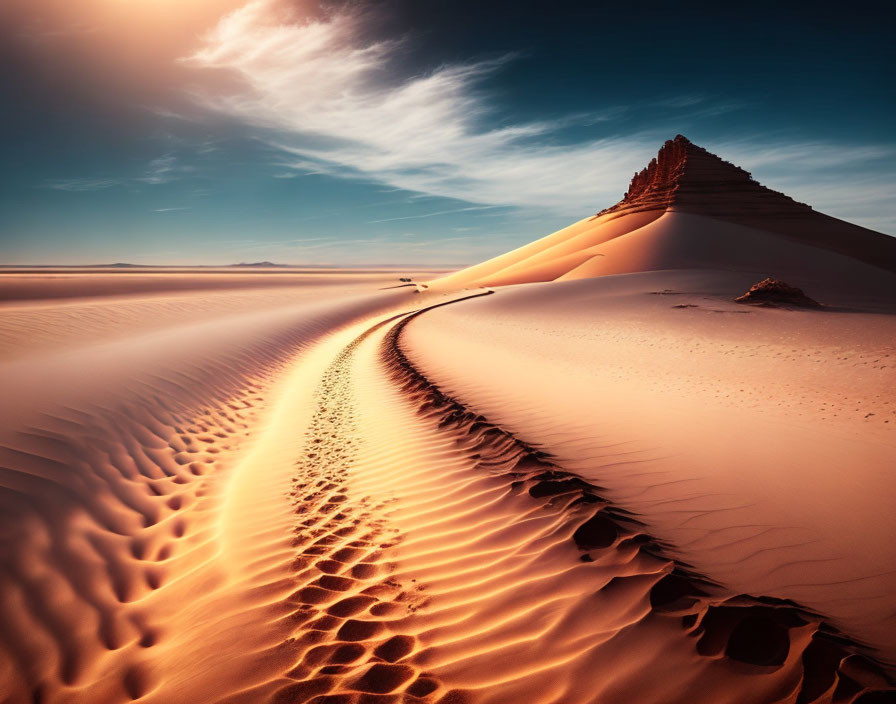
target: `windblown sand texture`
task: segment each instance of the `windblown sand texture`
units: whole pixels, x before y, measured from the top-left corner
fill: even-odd
[[[396,272],[21,272],[0,274],[0,389],[0,702],[18,703],[226,703],[659,704],[872,703],[893,701],[896,670],[896,482],[896,276],[847,231],[836,243],[800,239],[800,218],[819,215],[779,194],[770,195],[736,168],[679,138],[668,143],[618,206],[509,255],[432,281],[428,289],[399,284]],[[734,301],[768,276],[782,279],[819,303],[818,307],[744,305]]]

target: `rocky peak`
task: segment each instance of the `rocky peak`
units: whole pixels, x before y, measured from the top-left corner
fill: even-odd
[[[622,201],[598,214],[674,209],[711,215],[721,215],[744,210],[779,213],[783,210],[812,210],[807,206],[797,202],[785,195],[762,186],[752,178],[750,173],[694,144],[681,134],[666,142],[647,167],[635,174]]]

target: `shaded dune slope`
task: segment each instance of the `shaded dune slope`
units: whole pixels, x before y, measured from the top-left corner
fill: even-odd
[[[469,286],[495,286],[651,270],[699,267],[772,273],[804,281],[818,280],[842,272],[853,287],[866,288],[872,293],[892,287],[896,270],[896,239],[820,213],[754,181],[749,173],[700,148],[680,135],[666,142],[650,165],[635,175],[621,202],[595,215],[514,251],[430,282],[437,290]]]
[[[758,276],[764,271],[773,270],[781,277],[826,290],[833,287],[862,293],[868,297],[886,297],[892,293],[896,284],[896,275],[866,263],[845,258],[840,254],[729,221],[714,220],[706,216],[669,210],[650,223],[588,252],[593,256],[555,279],[568,280],[615,274],[672,269],[722,269],[753,272]]]
[[[402,348],[401,333],[418,313],[406,317],[389,332],[386,357],[393,375],[411,401],[419,405],[419,414],[456,438],[459,445],[474,456],[477,469],[504,482],[511,494],[525,495],[564,516],[564,535],[578,548],[580,562],[601,567],[591,574],[600,608],[577,615],[588,619],[589,627],[602,633],[601,644],[584,649],[575,679],[567,680],[561,671],[550,675],[577,684],[561,695],[562,701],[632,701],[705,701],[706,686],[714,687],[713,700],[764,702],[865,701],[860,692],[871,702],[878,687],[888,689],[894,682],[869,649],[839,633],[819,615],[788,600],[732,593],[670,555],[672,547],[651,536],[639,517],[605,498],[604,489],[561,467],[558,460],[450,397],[413,365]],[[625,641],[630,667],[664,675],[658,689],[603,670],[600,675],[586,674],[588,668],[612,659],[603,648],[611,649]],[[669,651],[690,652],[710,659],[706,663],[690,662],[674,673],[655,660],[659,653],[643,646],[650,641],[668,658],[676,659]],[[512,701],[509,694],[484,694],[483,701]],[[740,677],[763,673],[763,683],[748,685]],[[552,644],[569,637],[561,630],[552,634]],[[497,649],[489,655],[499,662],[501,655]],[[622,612],[632,620],[616,622]]]
[[[607,500],[603,489],[562,468],[557,460],[447,396],[410,363],[400,340],[408,323],[438,305],[365,329],[342,349],[322,378],[316,415],[292,484],[297,516],[295,574],[299,587],[289,600],[293,607],[295,664],[283,672],[273,702],[631,702],[693,702],[726,700],[732,702],[869,702],[892,683],[871,650],[837,632],[820,615],[786,600],[735,594],[668,556],[673,549],[652,537],[640,518]],[[377,424],[364,420],[375,410]]]
[[[347,321],[386,305],[387,297],[299,306],[151,333],[135,338],[7,364],[0,373],[5,394],[0,441],[0,597],[4,617],[0,635],[0,682],[8,701],[125,701],[145,695],[161,684],[150,662],[183,627],[182,612],[194,607],[187,595],[198,586],[189,577],[220,553],[218,508],[227,475],[253,427],[264,395],[294,356],[314,340]],[[211,592],[227,581],[219,575],[198,583]]]
[[[871,704],[893,685],[890,672],[848,629],[836,630],[824,613],[781,598],[739,593],[701,573],[600,480],[600,466],[588,474],[546,451],[555,429],[534,441],[449,392],[411,354],[410,333],[430,316],[498,301],[507,291],[446,297],[400,289],[320,299],[313,290],[284,305],[268,298],[197,304],[194,319],[172,326],[168,305],[131,304],[106,325],[102,308],[74,306],[114,339],[64,352],[50,339],[35,340],[35,359],[13,359],[0,367],[0,381],[8,391],[0,424],[0,682],[5,704],[117,702],[384,704],[545,704],[821,702]],[[157,321],[128,338],[126,320],[136,309]],[[40,311],[64,333],[66,312]],[[219,304],[227,311],[220,318],[200,319]]]

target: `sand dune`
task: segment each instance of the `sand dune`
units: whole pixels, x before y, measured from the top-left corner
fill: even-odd
[[[762,578],[794,563],[814,538],[822,555],[832,532],[817,524],[797,526],[804,515],[823,515],[818,502],[834,494],[827,485],[811,496],[812,512],[790,512],[785,521],[767,506],[762,521],[779,520],[780,528],[750,528],[749,516],[693,462],[662,460],[686,426],[673,425],[663,435],[647,420],[644,440],[633,435],[623,407],[591,380],[615,427],[566,387],[582,387],[581,368],[558,356],[574,380],[539,362],[556,393],[538,396],[543,382],[517,379],[520,352],[557,356],[540,342],[539,328],[514,339],[516,318],[563,321],[553,308],[596,297],[593,281],[615,282],[604,295],[614,302],[644,298],[666,315],[697,313],[670,309],[673,300],[703,300],[695,292],[672,297],[667,273],[638,282],[622,277],[557,284],[551,296],[523,287],[515,296],[485,291],[451,297],[416,293],[406,288],[378,291],[366,284],[322,301],[319,289],[296,289],[287,305],[252,293],[193,301],[206,320],[172,323],[166,302],[108,301],[108,343],[71,335],[65,352],[41,340],[30,359],[10,358],[0,370],[8,394],[3,412],[3,616],[0,677],[8,702],[726,702],[851,701],[856,694],[889,686],[884,610],[888,600],[878,595],[888,576],[848,588],[825,600],[832,583],[864,567],[869,552],[828,565],[823,586],[797,584],[792,593]],[[856,543],[875,544],[876,560],[891,559],[881,541],[891,527],[880,507],[888,495],[842,491],[836,508],[842,548]],[[77,321],[73,312],[96,302],[37,307],[39,314]],[[657,466],[627,472],[614,458],[639,452]],[[457,351],[479,360],[457,377]],[[543,407],[534,417],[508,388]],[[122,321],[136,310],[144,312],[128,335]],[[866,453],[863,472],[875,473],[875,455]],[[856,514],[876,515],[876,524],[857,523]],[[586,359],[602,348],[582,344]],[[889,429],[877,432],[886,450]]]
[[[227,495],[226,483],[250,439],[265,398],[278,375],[300,350],[341,324],[391,304],[397,294],[365,291],[363,299],[320,302],[318,293],[296,290],[291,305],[167,327],[145,332],[139,319],[131,336],[7,362],[0,370],[4,391],[0,480],[3,523],[2,576],[3,629],[0,680],[8,701],[129,701],[177,682],[177,675],[192,680],[203,672],[189,654],[207,650],[210,644],[195,635],[208,630],[208,620],[221,624],[217,636],[245,621],[256,601],[243,598],[259,587],[242,584],[239,598],[231,597],[236,581],[257,580],[264,574],[233,575],[224,550],[221,505]],[[217,684],[204,680],[205,698],[214,701]],[[160,701],[180,700],[170,692],[159,692]],[[235,656],[228,666],[238,672]]]
[[[790,278],[806,283],[837,279],[853,291],[873,297],[890,293],[896,280],[896,239],[820,213],[754,181],[747,172],[698,147],[680,135],[666,142],[649,166],[635,175],[622,201],[590,217],[514,251],[430,282],[435,290],[450,290],[474,286],[493,286],[570,279],[653,270],[705,268],[754,272]]]
[[[724,292],[740,289],[747,276],[698,272],[658,272],[629,277],[609,277],[501,291],[500,295],[434,311],[408,327],[408,355],[431,379],[470,408],[549,452],[560,466],[603,490],[605,498],[629,509],[675,549],[672,553],[699,573],[725,585],[728,597],[740,593],[791,600],[828,617],[830,623],[874,648],[881,661],[896,662],[891,595],[896,587],[896,555],[892,548],[894,494],[889,475],[896,449],[896,403],[890,390],[896,385],[896,323],[890,314],[839,313],[777,309],[743,309]]]
[[[244,291],[248,289],[270,289],[284,286],[305,288],[317,285],[331,287],[335,285],[350,286],[363,282],[373,285],[391,283],[399,276],[407,275],[407,270],[381,270],[323,269],[305,270],[288,267],[271,269],[246,268],[184,267],[176,268],[154,267],[89,269],[76,267],[31,269],[15,267],[0,268],[0,301],[30,301],[133,296],[142,297],[166,295],[179,292],[197,292]],[[421,275],[435,273],[430,269]]]
[[[675,161],[661,160],[636,179],[622,205],[522,249],[419,288],[388,273],[232,273],[74,274],[49,284],[15,273],[0,284],[21,293],[0,305],[0,686],[4,704],[119,702],[549,704],[871,703],[891,700],[896,678],[893,458],[896,454],[896,304],[893,272],[794,235],[708,213],[701,178],[665,187]],[[766,274],[789,277],[821,306],[744,306],[733,300]],[[735,172],[713,196],[750,204],[759,187]],[[759,190],[784,210],[807,213],[807,207]]]
[[[847,259],[833,252],[776,236],[771,233],[700,215],[670,211],[646,225],[588,251],[591,258],[555,279],[567,280],[614,274],[671,269],[732,269],[760,274],[771,270],[778,276],[805,286],[827,287],[824,283],[834,281],[842,288],[855,292],[884,295],[892,291],[896,280],[896,275],[869,264]]]
[[[478,286],[499,286],[546,281],[563,280],[668,269],[689,269],[700,268],[751,272],[760,277],[773,274],[804,286],[838,283],[841,289],[872,299],[887,295],[895,288],[896,274],[869,263],[766,230],[719,218],[671,209],[619,216],[611,213],[578,223],[522,249],[430,282],[432,289],[445,291]]]

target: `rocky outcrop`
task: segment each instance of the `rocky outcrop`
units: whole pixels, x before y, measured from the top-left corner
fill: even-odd
[[[822,214],[784,194],[763,186],[753,179],[750,173],[694,144],[681,134],[665,143],[647,167],[634,175],[627,191],[620,202],[598,213],[612,218],[645,211],[680,211],[709,217],[778,234],[799,242],[841,253],[880,268],[896,273],[896,238]]]
[[[888,276],[896,271],[896,238],[824,214],[781,193],[760,185],[746,170],[724,160],[679,135],[665,143],[647,167],[635,174],[622,200],[614,206],[520,248],[434,281],[434,288],[444,290],[480,285],[487,286],[582,278],[668,268],[709,268],[751,272],[774,271],[792,280],[827,280],[845,289],[867,291],[870,296],[891,298],[896,288]],[[841,263],[826,254],[831,252],[849,257]],[[801,252],[793,244],[816,249]]]
[[[811,207],[798,202],[783,194],[765,187],[753,179],[750,173],[694,144],[682,135],[677,135],[674,139],[666,141],[656,157],[641,171],[635,174],[622,201],[598,214],[635,212],[670,209],[712,216],[762,212],[763,216],[798,215],[811,212]]]
[[[753,285],[747,293],[734,299],[739,303],[772,306],[780,304],[817,308],[821,305],[804,294],[802,290],[792,286],[780,280],[769,277],[758,283]]]

